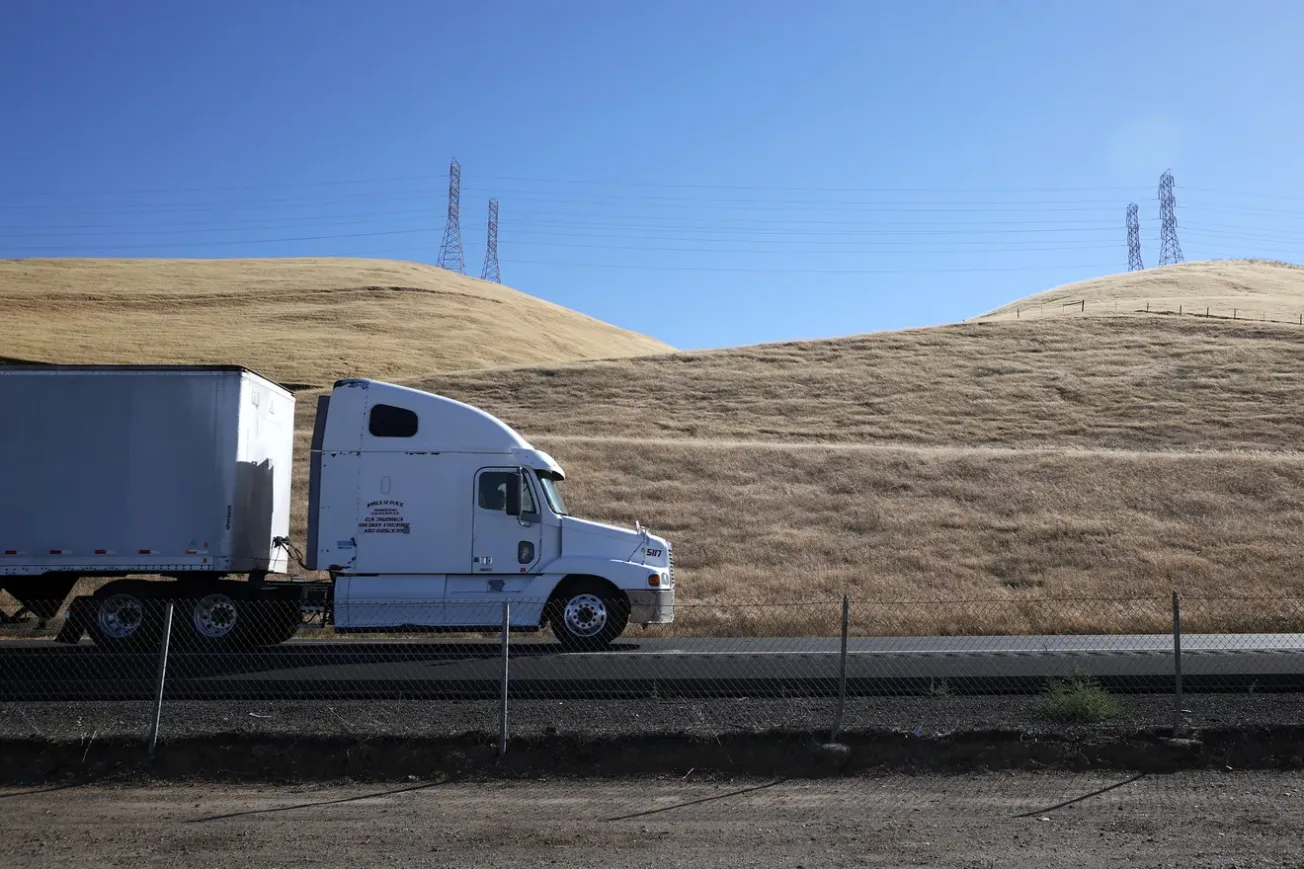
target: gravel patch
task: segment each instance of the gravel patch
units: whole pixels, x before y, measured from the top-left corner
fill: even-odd
[[[165,702],[160,724],[162,739],[211,735],[249,735],[355,737],[437,737],[498,733],[498,706],[493,700],[445,701],[430,700],[184,701]],[[507,727],[512,737],[547,735],[609,737],[666,734],[712,737],[733,734],[831,731],[837,700],[821,698],[756,698],[748,699],[582,700],[511,700]],[[1162,695],[1117,695],[1118,717],[1096,725],[1060,725],[1045,718],[1037,695],[981,696],[847,698],[843,715],[843,732],[890,731],[931,735],[996,730],[1019,731],[1032,735],[1071,735],[1076,733],[1131,732],[1168,727],[1173,723],[1173,698]],[[153,716],[152,704],[144,701],[0,702],[0,738],[84,739],[147,735]],[[1184,702],[1183,725],[1194,730],[1296,726],[1304,719],[1304,694],[1189,694]]]

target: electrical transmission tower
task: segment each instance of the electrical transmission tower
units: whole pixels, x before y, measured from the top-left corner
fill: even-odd
[[[1141,254],[1140,232],[1138,212],[1138,206],[1134,203],[1130,203],[1127,208],[1126,215],[1126,221],[1128,252],[1128,271],[1144,270]]]
[[[1159,266],[1175,264],[1184,261],[1177,233],[1177,222],[1175,212],[1174,180],[1171,171],[1166,171],[1161,177],[1159,187],[1159,200],[1161,219],[1161,239],[1159,259]]]
[[[497,252],[498,228],[498,218],[499,210],[497,198],[491,198],[489,202],[488,221],[488,230],[486,252],[481,278],[484,280],[501,283],[500,273]]]
[[[460,165],[455,159],[450,163],[447,220],[437,262],[438,267],[465,274],[459,214],[460,204],[460,180],[461,170]]]

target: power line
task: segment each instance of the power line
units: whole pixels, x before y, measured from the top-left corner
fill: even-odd
[[[828,238],[829,233],[811,232],[817,238],[711,237],[701,233],[659,234],[579,233],[572,231],[513,230],[512,238],[519,246],[578,247],[597,250],[643,250],[669,252],[763,253],[784,246],[805,247],[812,253],[829,248],[846,248],[845,253],[868,252],[883,248],[911,248],[942,244],[955,249],[974,248],[970,253],[1060,251],[1079,249],[1104,249],[1114,246],[1105,236],[1085,237],[1080,230],[1066,230],[1075,234],[1075,239],[1044,237],[1011,240],[1007,238],[973,239],[982,232],[889,230],[874,233],[873,237]],[[430,232],[429,223],[414,227],[365,232],[244,238],[202,239],[176,242],[86,245],[78,242],[50,245],[19,246],[28,251],[58,251],[81,248],[137,250],[308,241],[338,240]],[[1209,242],[1247,242],[1260,244],[1297,245],[1297,239],[1203,230],[1198,225],[1188,233],[1199,240]],[[607,243],[611,241],[658,242],[673,245],[677,242],[700,245],[694,247]],[[728,245],[762,246],[729,249]],[[765,232],[783,233],[783,229]],[[842,235],[860,235],[843,231]],[[801,251],[777,251],[792,254]]]
[[[775,250],[770,244],[757,248],[741,248],[623,245],[597,245],[547,241],[543,242],[515,241],[516,245],[533,247],[620,251],[641,251],[663,253],[699,253],[765,255],[782,255],[851,254],[860,252],[880,254],[893,252],[918,254],[957,253],[979,254],[990,253],[1015,253],[1056,252],[1096,249],[1116,249],[1116,241],[1053,247],[1002,247],[971,250],[956,250],[952,248],[920,248],[908,246],[901,242],[896,249],[856,249],[840,251],[809,251]]]
[[[1052,212],[1102,213],[1109,203],[1092,200],[1059,200],[1033,201],[1007,200],[789,200],[773,199],[689,200],[677,197],[646,199],[631,197],[588,197],[559,194],[538,197],[520,196],[518,201],[546,203],[553,212],[567,208],[590,212],[596,207],[632,206],[644,209],[655,217],[659,210],[732,211],[754,212],[763,208],[779,211],[930,213],[1023,213],[1036,214]],[[358,207],[418,207],[428,201],[431,191],[411,191],[401,196],[357,196],[292,200],[261,200],[254,202],[208,201],[184,201],[157,203],[29,204],[7,196],[0,209],[28,214],[90,215],[165,214],[221,210],[232,213],[281,212],[299,210],[317,213],[327,207],[354,210]]]
[[[1185,185],[1179,185],[1176,189],[1193,192],[1208,193],[1224,196],[1239,196],[1272,199],[1287,201],[1304,201],[1304,196],[1298,195],[1249,191],[1240,191],[1221,189],[1197,187],[1189,187]]]
[[[520,247],[563,248],[608,251],[675,253],[700,253],[761,255],[810,256],[831,254],[950,253],[974,254],[1059,252],[1114,248],[1115,242],[1060,244],[1050,242],[1021,244],[1008,242],[1002,247],[977,247],[965,242],[952,242],[950,247],[919,247],[930,242],[808,242],[807,245],[822,245],[818,248],[796,249],[775,249],[773,242],[753,242],[760,247],[745,247],[588,244],[548,240],[534,241],[514,238],[513,244]],[[418,229],[322,236],[309,236],[123,245],[42,245],[22,247],[20,253],[57,253],[70,250],[123,251],[139,251],[291,242],[339,240],[429,232],[428,226]],[[856,245],[840,249],[828,249],[840,245]]]
[[[649,181],[565,178],[546,178],[505,175],[482,176],[488,181],[571,188],[579,186],[654,189],[679,189],[802,192],[974,193],[1120,192],[1138,190],[1130,186],[1055,186],[921,187],[828,185],[711,184]],[[414,172],[413,174],[366,178],[266,182],[256,184],[112,189],[14,190],[8,192],[14,196],[127,196],[178,193],[209,193],[268,190],[290,190],[304,188],[335,188],[349,186],[395,184],[407,188],[414,182],[438,181],[443,175]]]
[[[178,242],[174,243],[125,245],[105,245],[101,248],[115,250],[140,250],[190,248],[204,246],[256,244],[309,241],[333,240],[421,233],[430,232],[429,227],[422,228],[334,235],[307,236],[251,239]],[[29,251],[47,251],[52,252],[66,249],[68,245],[25,247]]]
[[[489,202],[487,232],[486,254],[482,272],[481,279],[501,284],[501,279],[497,252],[499,204],[497,198],[491,198]]]
[[[612,215],[598,222],[527,213],[516,225],[533,231],[564,230],[566,235],[583,234],[591,229],[599,235],[612,235],[614,229],[622,237],[640,237],[671,233],[690,233],[696,237],[704,233],[752,235],[816,235],[820,236],[859,235],[872,228],[876,234],[892,235],[1066,233],[1110,231],[1106,224],[1079,220],[982,220],[910,222],[869,220],[755,219],[732,218],[721,220],[676,216],[649,220],[637,215]],[[379,224],[378,228],[390,228],[399,219],[434,217],[433,211],[385,213],[369,220],[320,220],[316,218],[215,222],[207,225],[190,223],[104,223],[37,225],[31,223],[0,225],[0,234],[12,237],[84,237],[100,235],[174,235],[252,232],[296,226],[345,226]]]
[[[465,275],[460,227],[460,186],[461,166],[454,158],[450,163],[449,176],[447,217],[445,229],[437,260],[437,266]]]
[[[746,185],[708,184],[677,182],[650,182],[623,180],[616,181],[599,179],[558,178],[544,179],[505,175],[487,175],[485,180],[557,185],[570,188],[578,185],[599,186],[636,187],[660,189],[756,190],[760,191],[807,192],[905,192],[914,193],[941,192],[973,192],[978,193],[1001,192],[1107,192],[1136,191],[1137,187],[1119,186],[1046,187],[915,187],[877,186],[858,187],[846,185],[828,186],[777,186],[768,184]]]
[[[766,193],[825,193],[858,194],[862,193],[949,194],[1108,193],[1138,190],[1127,185],[935,187],[824,185],[716,184],[583,178],[538,177],[513,175],[488,175],[485,180],[516,183],[537,187],[552,187],[572,191],[579,187],[616,189],[731,191],[762,191]],[[6,192],[10,200],[26,197],[123,197],[278,190],[330,190],[367,185],[395,185],[410,193],[414,183],[432,182],[444,176],[428,172],[365,178],[279,181],[249,184],[105,189],[11,189]],[[1186,192],[1304,202],[1304,195],[1188,186],[1177,187]],[[521,190],[521,194],[555,195],[549,191]],[[367,197],[372,194],[359,192],[346,195]],[[269,200],[274,203],[297,200]]]
[[[134,234],[124,230],[147,229],[163,232],[234,230],[245,228],[283,228],[288,225],[354,225],[414,218],[432,218],[443,213],[434,209],[427,208],[413,211],[349,212],[346,216],[315,213],[308,216],[179,221],[173,220],[130,223],[112,222],[40,224],[27,220],[14,224],[0,224],[0,231],[22,229],[29,235],[51,231],[101,229],[113,230],[115,234]],[[561,226],[580,229],[617,227],[629,229],[715,228],[728,229],[781,224],[788,226],[841,226],[852,232],[857,227],[913,226],[912,222],[850,219],[823,221],[802,218],[793,220],[738,218],[713,219],[689,215],[623,215],[603,214],[600,222],[589,220],[576,222],[570,214],[557,215],[547,211],[530,211],[518,212],[518,224],[538,223],[542,225]],[[1037,219],[1005,220],[981,218],[956,221],[929,220],[927,226],[932,228],[949,227],[968,228],[990,226],[1064,226],[1088,229],[1105,229],[1107,224],[1093,220],[1041,218]],[[1244,227],[1223,225],[1219,228],[1240,229]],[[1159,218],[1146,218],[1146,222],[1157,222]]]
[[[946,273],[1046,271],[1053,266],[985,267],[971,267],[928,269],[907,268],[897,269],[821,269],[794,268],[790,269],[766,267],[750,268],[724,267],[680,266],[603,263],[555,262],[510,259],[508,265],[532,265],[571,268],[608,268],[643,271],[707,272],[742,273],[844,274],[853,275],[880,274],[923,274]],[[1095,270],[1112,268],[1110,263],[1055,265],[1054,269]]]

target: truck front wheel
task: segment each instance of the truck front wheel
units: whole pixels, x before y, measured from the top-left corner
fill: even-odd
[[[624,596],[605,583],[592,579],[565,585],[549,602],[549,620],[554,634],[560,643],[567,648],[577,650],[592,650],[605,648],[625,630],[629,615],[629,605]]]

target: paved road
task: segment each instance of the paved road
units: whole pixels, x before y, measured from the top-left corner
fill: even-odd
[[[1194,869],[1304,865],[1304,838],[1299,835],[1304,777],[1297,773],[1230,773],[1221,771],[1144,777],[1125,774],[998,773],[963,776],[907,775],[811,781],[669,779],[453,783],[406,781],[398,784],[268,785],[151,782],[24,791],[0,789],[4,834],[0,836],[0,864],[14,869],[130,865],[139,869],[203,867],[454,866],[478,869],[513,866],[602,867],[896,867],[910,865],[1044,869],[1128,866]]]
[[[519,697],[642,696],[826,696],[836,692],[839,669],[838,638],[634,639],[601,653],[567,653],[545,638],[513,643],[510,666],[512,693]],[[299,640],[277,647],[239,653],[172,653],[168,664],[168,695],[174,698],[363,698],[496,696],[501,670],[500,648],[497,642],[429,639],[360,640]],[[1116,690],[1171,691],[1174,683],[1172,638],[1162,634],[1107,636],[941,637],[853,638],[848,645],[847,676],[850,694],[919,693],[943,682],[953,692],[1006,693],[1040,690],[1048,676],[1093,675]],[[0,642],[0,700],[139,699],[152,696],[158,655],[103,652],[86,643],[71,647],[44,641]],[[1304,634],[1205,635],[1183,637],[1184,688],[1189,691],[1232,690],[1300,690],[1304,685]]]

